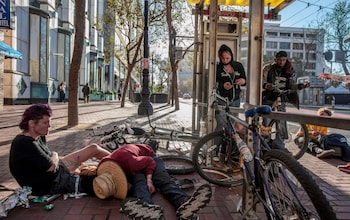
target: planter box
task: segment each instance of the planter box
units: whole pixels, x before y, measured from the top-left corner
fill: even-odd
[[[90,97],[90,101],[100,101],[104,100],[104,95],[102,94],[90,94],[89,97]]]
[[[152,103],[165,103],[167,102],[168,94],[164,93],[152,93],[150,99]]]
[[[106,101],[116,100],[114,98],[114,94],[105,94],[104,96]]]

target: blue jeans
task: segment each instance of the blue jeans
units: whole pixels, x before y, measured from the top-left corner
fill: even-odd
[[[286,149],[285,146],[284,140],[287,139],[288,139],[288,134],[287,125],[286,121],[282,120],[279,120],[279,131],[277,132],[275,140],[272,141],[272,146],[270,146],[274,149]],[[282,112],[286,112],[286,102],[281,102],[281,104],[278,109],[278,111]],[[263,124],[264,126],[268,126],[271,119],[267,118],[263,118]],[[269,100],[264,104],[272,106],[274,102],[275,101],[269,101]]]
[[[164,162],[158,157],[154,157],[156,164],[156,168],[153,174],[152,180],[155,187],[176,209],[184,202],[187,197],[187,193],[180,189],[180,188],[171,177],[168,173],[165,168]],[[138,172],[132,179],[132,186],[131,190],[132,196],[140,199],[150,204],[153,204],[152,198],[147,186],[147,181],[146,176],[144,172]]]
[[[227,120],[226,115],[226,114],[225,110],[218,110],[216,111],[215,112],[215,116],[217,124],[215,131],[221,130],[226,127]],[[238,99],[231,101],[230,104],[231,107],[240,107],[240,100]]]
[[[215,113],[215,117],[217,125],[216,126],[215,131],[223,130],[226,127],[227,123],[226,111],[224,110],[216,110]],[[214,144],[219,147],[215,150],[218,152],[223,153],[226,151],[225,146],[220,146],[224,143],[222,143],[222,138],[217,138],[214,140]],[[240,107],[240,99],[238,99],[231,101],[230,104],[231,107]],[[234,114],[236,114],[235,112]]]

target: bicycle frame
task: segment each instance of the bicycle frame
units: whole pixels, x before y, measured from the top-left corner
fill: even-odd
[[[268,186],[268,181],[264,175],[260,175],[264,169],[264,161],[260,159],[260,151],[263,150],[267,151],[271,150],[270,146],[260,134],[258,125],[260,116],[256,115],[248,119],[253,121],[248,123],[238,117],[231,114],[226,114],[230,119],[240,123],[250,131],[252,132],[253,152],[254,157],[253,161],[249,162],[244,161],[243,172],[244,176],[243,189],[244,189],[242,197],[244,204],[239,204],[241,205],[240,210],[242,214],[248,219],[253,216],[252,210],[255,210],[255,206],[259,200],[263,204],[264,208],[268,209],[270,213],[276,213],[276,208],[274,203],[272,203],[272,210],[265,201],[265,200],[260,193],[264,190],[266,190],[269,197],[269,200],[272,199],[272,194]],[[283,169],[279,168],[279,170],[287,182],[288,185],[291,186],[290,180],[287,175]],[[296,195],[296,192],[292,188],[292,193]],[[297,203],[301,204],[300,199]]]
[[[241,119],[230,112],[229,107],[229,103],[227,99],[217,94],[214,89],[213,94],[214,95],[221,100],[224,100],[226,104],[225,109],[227,121],[226,131],[229,132],[226,134],[236,134],[237,132],[234,127],[234,123],[239,123],[251,132],[252,138],[252,146],[250,149],[253,153],[254,158],[252,162],[243,161],[243,175],[244,179],[243,184],[243,192],[242,199],[245,203],[241,205],[240,210],[242,214],[249,219],[255,213],[252,213],[258,201],[262,203],[265,209],[269,210],[270,213],[276,213],[276,208],[274,203],[272,203],[272,210],[265,201],[266,199],[262,198],[261,192],[265,189],[269,198],[269,200],[272,199],[272,194],[268,186],[268,181],[264,175],[260,175],[264,169],[264,161],[260,159],[260,151],[262,150],[267,151],[271,150],[270,146],[260,134],[259,131],[259,115],[255,114],[247,119],[252,121],[249,123]],[[286,180],[288,185],[291,185],[287,176],[281,168],[280,170]],[[232,150],[232,141],[230,141],[230,150]],[[228,158],[232,154],[226,154]],[[293,194],[297,194],[296,193],[293,188]]]

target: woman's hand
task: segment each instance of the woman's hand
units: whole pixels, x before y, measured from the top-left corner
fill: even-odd
[[[232,82],[225,82],[223,86],[225,90],[229,90],[234,86],[230,83]]]
[[[58,153],[54,151],[52,151],[52,154],[51,159],[53,163],[52,164],[48,170],[46,171],[50,172],[53,172],[57,169],[59,160]]]
[[[246,82],[247,81],[243,78],[239,78],[235,80],[235,84],[240,85],[244,85]]]

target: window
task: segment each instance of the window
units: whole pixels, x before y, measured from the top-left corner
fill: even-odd
[[[40,18],[38,15],[32,14],[30,16],[30,25],[31,29],[30,34],[30,59],[30,68],[31,80],[34,82],[39,82],[39,44],[40,46],[39,38],[40,40],[39,33],[39,24]]]
[[[277,32],[266,32],[266,36],[269,37],[277,37],[277,35],[278,37]]]
[[[293,57],[301,59],[305,58],[304,57],[302,51],[301,53],[295,52],[293,52]]]
[[[271,49],[277,49],[277,42],[267,41],[266,44],[266,48]]]
[[[316,50],[316,44],[307,44],[305,45],[306,49],[307,50]]]
[[[296,50],[303,50],[303,45],[305,44],[301,43],[293,43],[293,49]]]
[[[314,63],[307,63],[305,66],[306,69],[315,69],[316,68],[316,64]]]
[[[47,19],[42,17],[41,16],[40,23],[40,82],[43,83],[47,83],[47,49]]]
[[[280,42],[280,49],[290,49],[290,43],[288,42]]]
[[[317,39],[316,36],[316,34],[306,34],[306,37],[310,39]]]
[[[298,38],[303,38],[304,36],[304,34],[302,33],[295,33],[294,32],[293,37]]]
[[[316,60],[316,53],[308,53],[308,59],[311,60]]]
[[[274,57],[275,55],[275,51],[266,51],[266,56],[270,57]]]
[[[283,37],[290,37],[292,35],[289,33],[282,33],[281,31],[280,36]]]

